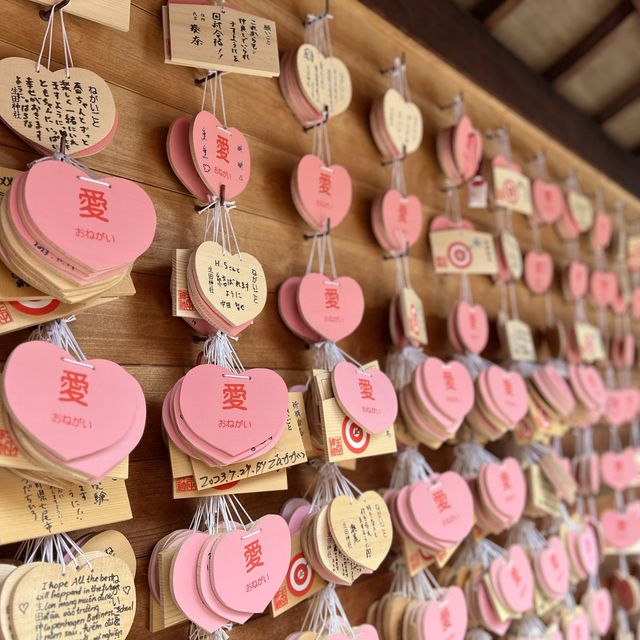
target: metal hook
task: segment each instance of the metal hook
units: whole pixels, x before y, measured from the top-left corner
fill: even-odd
[[[384,255],[383,258],[384,261],[401,258],[410,256],[409,255],[409,250],[408,248],[406,249],[400,253],[388,255]]]
[[[331,219],[327,218],[326,230],[322,232],[318,233],[310,234],[304,234],[302,238],[306,241],[316,238],[326,237],[330,235],[331,227]]]
[[[60,0],[60,1],[51,6],[51,8],[47,10],[42,9],[39,13],[42,20],[49,21],[52,12],[59,11],[63,10],[72,0]]]
[[[317,15],[309,15],[303,22],[303,26],[307,26],[319,20],[322,20],[329,17],[330,19],[329,4],[329,0],[325,0],[325,8],[323,12]]]
[[[391,73],[395,71],[399,68],[401,68],[406,65],[406,53],[402,52],[400,56],[400,64],[398,67],[395,63],[396,58],[394,61],[394,65],[389,68],[385,69],[379,69],[381,75],[385,75]]]
[[[406,145],[403,145],[402,150],[402,154],[399,158],[395,158],[387,160],[381,160],[381,164],[382,166],[386,166],[392,164],[396,162],[403,162],[407,157]]]
[[[66,140],[67,134],[66,130],[62,130],[60,133],[60,138],[59,153],[65,155],[66,153]]]
[[[464,102],[464,94],[461,90],[454,98],[451,102],[443,105],[437,104],[437,108],[441,111],[445,111],[455,107],[459,104]]]
[[[198,86],[211,79],[215,78],[218,74],[222,74],[222,72],[220,71],[210,71],[206,76],[202,78],[194,79],[194,83]]]
[[[327,123],[329,118],[329,109],[328,105],[325,105],[322,114],[322,119],[320,122],[305,126],[303,126],[303,130],[305,133],[309,131],[322,125]]]

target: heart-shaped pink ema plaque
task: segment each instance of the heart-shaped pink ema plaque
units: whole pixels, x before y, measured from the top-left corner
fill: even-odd
[[[238,611],[248,611],[254,613],[262,613],[280,587],[289,567],[291,550],[291,538],[287,523],[281,516],[271,514],[258,519],[249,530],[240,529],[222,534],[213,549],[210,564],[211,581],[216,593],[225,606]]]
[[[548,540],[546,547],[540,551],[537,558],[536,567],[537,571],[541,574],[540,582],[544,585],[551,596],[555,598],[560,598],[565,596],[569,589],[570,571],[569,559],[562,541],[558,536],[551,536]]]
[[[554,271],[553,260],[550,254],[546,252],[532,251],[527,252],[524,261],[524,275],[525,283],[532,292],[539,295],[545,293],[551,285]]]
[[[608,451],[604,453],[600,456],[601,471],[601,477],[608,486],[616,490],[621,491],[627,488],[636,480],[638,473],[635,457],[635,450],[630,447],[619,453]]]
[[[198,174],[210,191],[222,197],[221,189],[224,185],[224,199],[232,199],[241,193],[246,187],[249,181],[251,168],[250,149],[245,136],[236,128],[225,128],[211,112],[201,110],[192,120],[189,138],[193,160]]]
[[[138,382],[120,366],[108,360],[91,360],[79,362],[67,351],[51,343],[31,340],[16,347],[7,359],[2,380],[2,392],[6,408],[12,418],[34,439],[60,459],[70,461],[97,453],[113,446],[124,438],[134,423],[141,391]]]
[[[175,174],[185,188],[196,198],[205,202],[211,194],[207,186],[202,180],[194,164],[190,146],[190,133],[192,118],[188,116],[183,116],[173,121],[168,130],[166,145],[168,159]]]
[[[586,295],[589,283],[589,273],[588,266],[584,263],[573,259],[569,265],[566,276],[567,280],[568,290],[572,301],[576,301],[582,298]]]
[[[609,271],[597,270],[591,273],[589,285],[589,292],[594,302],[599,306],[612,305],[618,293],[618,282],[614,273]]]
[[[473,524],[474,513],[473,498],[468,485],[462,477],[456,473],[448,471],[428,481],[417,482],[409,487],[408,501],[411,511],[419,527],[428,533],[428,535],[451,546],[461,541],[470,531]]]
[[[375,627],[369,624],[363,624],[353,628],[355,635],[356,640],[379,640],[379,635]]]
[[[533,607],[534,581],[532,569],[526,553],[520,545],[512,545],[509,550],[507,559],[499,559],[502,563],[495,574],[496,580],[494,580],[494,563],[490,569],[492,578],[506,604],[517,613],[523,613]]]
[[[422,377],[422,382],[431,402],[451,421],[455,423],[459,423],[471,409],[474,401],[474,393],[473,382],[469,373],[465,366],[454,360],[446,363],[436,358],[428,358],[415,372]]]
[[[594,223],[590,233],[590,239],[593,250],[603,250],[607,249],[611,241],[613,228],[611,218],[604,211],[598,211],[595,216]]]
[[[467,301],[461,300],[456,304],[454,323],[457,337],[462,346],[472,353],[478,354],[482,352],[487,344],[489,336],[489,325],[487,315],[485,310],[480,304],[471,304]]]
[[[398,190],[387,190],[382,198],[381,208],[382,222],[384,231],[394,250],[403,251],[408,247],[413,246],[418,239],[422,230],[423,218],[422,202],[414,195],[405,196]]]
[[[487,387],[493,403],[492,411],[496,408],[496,415],[505,419],[509,424],[516,424],[525,416],[528,409],[528,397],[526,385],[521,375],[516,372],[511,372],[494,365],[488,368],[486,378]]]
[[[423,605],[418,622],[420,631],[419,637],[435,640],[463,640],[467,629],[468,613],[463,590],[456,586],[445,588],[438,599],[428,601]]]
[[[532,196],[535,209],[541,221],[548,223],[553,223],[557,221],[565,210],[566,206],[564,195],[559,185],[552,183],[548,183],[540,179],[534,179],[532,186]]]
[[[613,606],[610,592],[604,588],[592,590],[588,592],[585,599],[587,612],[593,629],[598,635],[602,636],[606,635],[609,630],[612,620]]]
[[[397,396],[393,384],[383,372],[376,370],[369,370],[365,371],[348,362],[342,362],[337,364],[332,373],[332,382],[336,399],[347,416],[366,431],[375,434],[380,433],[392,426],[397,416],[398,408]]]
[[[452,151],[455,164],[463,180],[466,181],[472,178],[477,172],[482,155],[483,146],[482,135],[479,131],[474,128],[469,117],[465,115],[460,118],[454,129],[452,139]]]
[[[482,466],[480,480],[492,506],[500,513],[503,518],[515,523],[522,515],[526,500],[526,481],[518,461],[511,457],[506,457],[502,463],[490,463]]]
[[[362,290],[357,281],[350,277],[342,276],[334,280],[326,275],[318,273],[310,273],[303,277],[298,288],[298,306],[303,319],[309,327],[324,338],[334,342],[346,337],[355,331],[361,323],[364,313],[364,298]]]
[[[278,374],[268,369],[251,369],[238,374],[217,365],[205,364],[192,368],[183,379],[179,401],[180,411],[191,432],[202,441],[232,456],[259,446],[270,440],[276,444],[286,425],[288,402],[287,386]]]
[[[295,188],[304,210],[301,214],[309,224],[319,231],[325,230],[329,220],[332,230],[344,219],[350,209],[352,198],[352,183],[347,170],[342,165],[334,164],[327,167],[318,156],[309,154],[302,157],[297,166],[295,174]]]
[[[133,181],[111,176],[95,179],[77,167],[63,162],[48,161],[36,164],[29,170],[24,180],[23,194],[26,211],[31,223],[48,242],[47,246],[59,256],[92,272],[99,272],[126,266],[134,262],[150,245],[154,237],[156,225],[156,213],[152,202],[146,192]]]
[[[589,621],[586,613],[582,612],[576,615],[566,624],[564,629],[565,635],[565,640],[588,640],[591,636],[591,631],[589,625]]]

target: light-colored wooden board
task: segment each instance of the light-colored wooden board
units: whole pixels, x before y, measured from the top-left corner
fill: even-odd
[[[69,5],[65,8],[65,13],[96,22],[102,25],[114,28],[125,32],[129,30],[129,20],[131,0],[73,0],[73,3]],[[31,0],[40,4],[50,6],[55,4],[60,0]]]
[[[603,126],[606,132],[623,147],[633,149],[637,147],[640,143],[640,99],[633,102],[607,121]]]

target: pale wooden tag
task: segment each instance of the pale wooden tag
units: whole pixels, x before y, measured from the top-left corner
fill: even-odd
[[[116,123],[116,109],[114,99],[106,82],[96,74],[88,70],[77,67],[70,67],[70,77],[67,78],[65,68],[53,73],[43,67],[36,73],[36,62],[27,58],[12,57],[0,60],[0,117],[21,136],[48,151],[59,150],[61,130],[66,132],[66,153],[71,154],[87,151],[110,135]]]
[[[124,562],[118,558],[101,556],[64,573],[60,563],[47,563],[39,564],[20,579],[14,589],[10,606],[10,616],[14,638],[55,638],[59,632],[58,622],[64,620],[64,638],[83,640],[98,640],[109,637],[126,637],[132,625],[136,608],[136,591],[133,576]]]
[[[312,596],[326,586],[327,582],[315,572],[303,555],[300,539],[300,532],[291,535],[291,557],[289,567],[285,579],[273,598],[270,605],[272,616],[276,617]]]
[[[87,553],[97,551],[103,552],[106,555],[118,558],[124,562],[131,572],[134,578],[136,573],[136,557],[130,542],[120,531],[114,530],[105,530],[90,536],[81,546],[83,552]]]
[[[435,563],[435,557],[428,554],[410,539],[401,535],[401,544],[402,552],[409,574],[413,577],[420,573],[430,566]]]
[[[640,270],[640,234],[628,235],[626,251],[627,251],[627,263],[630,270],[635,271]]]
[[[183,4],[169,3],[168,8],[169,56],[172,64],[260,76],[271,77],[280,75],[276,28],[274,21],[240,11],[229,7],[211,6],[200,4]]]
[[[519,244],[514,234],[506,230],[503,230],[500,235],[500,241],[505,262],[510,273],[513,279],[517,280],[521,278],[523,273],[523,261],[522,254],[520,250]]]
[[[571,190],[568,195],[568,205],[572,215],[580,231],[583,232],[588,231],[593,226],[594,218],[594,209],[591,200],[583,194]]]
[[[509,356],[514,361],[532,362],[536,360],[536,351],[532,333],[529,325],[520,320],[514,319],[510,319],[505,322],[503,327],[505,334]]]
[[[492,168],[493,177],[494,203],[496,207],[500,207],[528,215],[532,213],[531,183],[528,177],[512,169],[500,166],[495,166]]]
[[[74,15],[117,30],[128,32],[129,30],[131,0],[74,0],[65,7],[65,14]],[[51,6],[59,2],[59,0],[31,0],[43,5]]]
[[[581,358],[583,362],[590,363],[600,361],[605,359],[605,350],[602,335],[598,327],[586,322],[576,322],[574,325],[574,331]]]
[[[453,229],[429,233],[432,257],[435,272],[439,274],[448,274],[463,273],[483,275],[494,275],[498,269],[494,240],[490,233],[464,229]]]
[[[2,199],[12,184],[14,179],[17,175],[21,173],[20,171],[4,167],[0,167],[0,199]]]
[[[0,545],[52,534],[100,526],[131,519],[132,515],[124,479],[109,479],[96,484],[76,486],[71,489],[57,489],[48,485],[39,485],[19,478],[6,469],[0,469],[0,485],[2,489],[3,498],[0,502]]]
[[[194,475],[190,457],[180,451],[169,439],[168,444],[172,474],[173,499],[191,498],[220,495],[240,494],[270,491],[286,490],[288,486],[286,470],[284,469],[274,471],[242,480],[237,480],[225,486],[204,490],[198,490],[198,486]]]
[[[528,512],[538,515],[549,515],[553,517],[560,517],[560,504],[554,488],[537,464],[531,464],[527,469],[529,491],[527,495],[527,508]]]
[[[406,101],[396,89],[391,88],[386,91],[383,98],[383,116],[385,128],[395,147],[399,152],[409,154],[417,150],[422,142],[423,130],[423,121],[421,111],[415,103]]]
[[[415,341],[422,345],[428,344],[428,340],[424,310],[422,301],[413,288],[403,287],[399,295],[399,303],[400,313],[404,335],[411,341]]]

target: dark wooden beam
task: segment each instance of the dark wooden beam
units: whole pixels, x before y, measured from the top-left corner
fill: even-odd
[[[640,99],[640,80],[617,96],[607,104],[594,116],[594,120],[600,125],[610,119],[632,103],[639,99]]]
[[[610,139],[590,117],[579,111],[565,99],[545,80],[528,67],[491,35],[484,26],[450,0],[394,0],[361,0],[364,4],[377,12],[420,44],[432,51],[522,116],[632,193],[640,197],[640,159],[636,159]]]
[[[483,23],[488,29],[493,29],[515,9],[521,4],[523,0],[483,0],[471,10],[472,15]]]
[[[566,79],[571,75],[577,72],[599,49],[599,45],[603,44],[605,40],[635,9],[633,2],[629,0],[621,0],[611,12],[606,16],[587,34],[567,51],[563,56],[544,71],[543,75],[549,82],[555,82]]]

